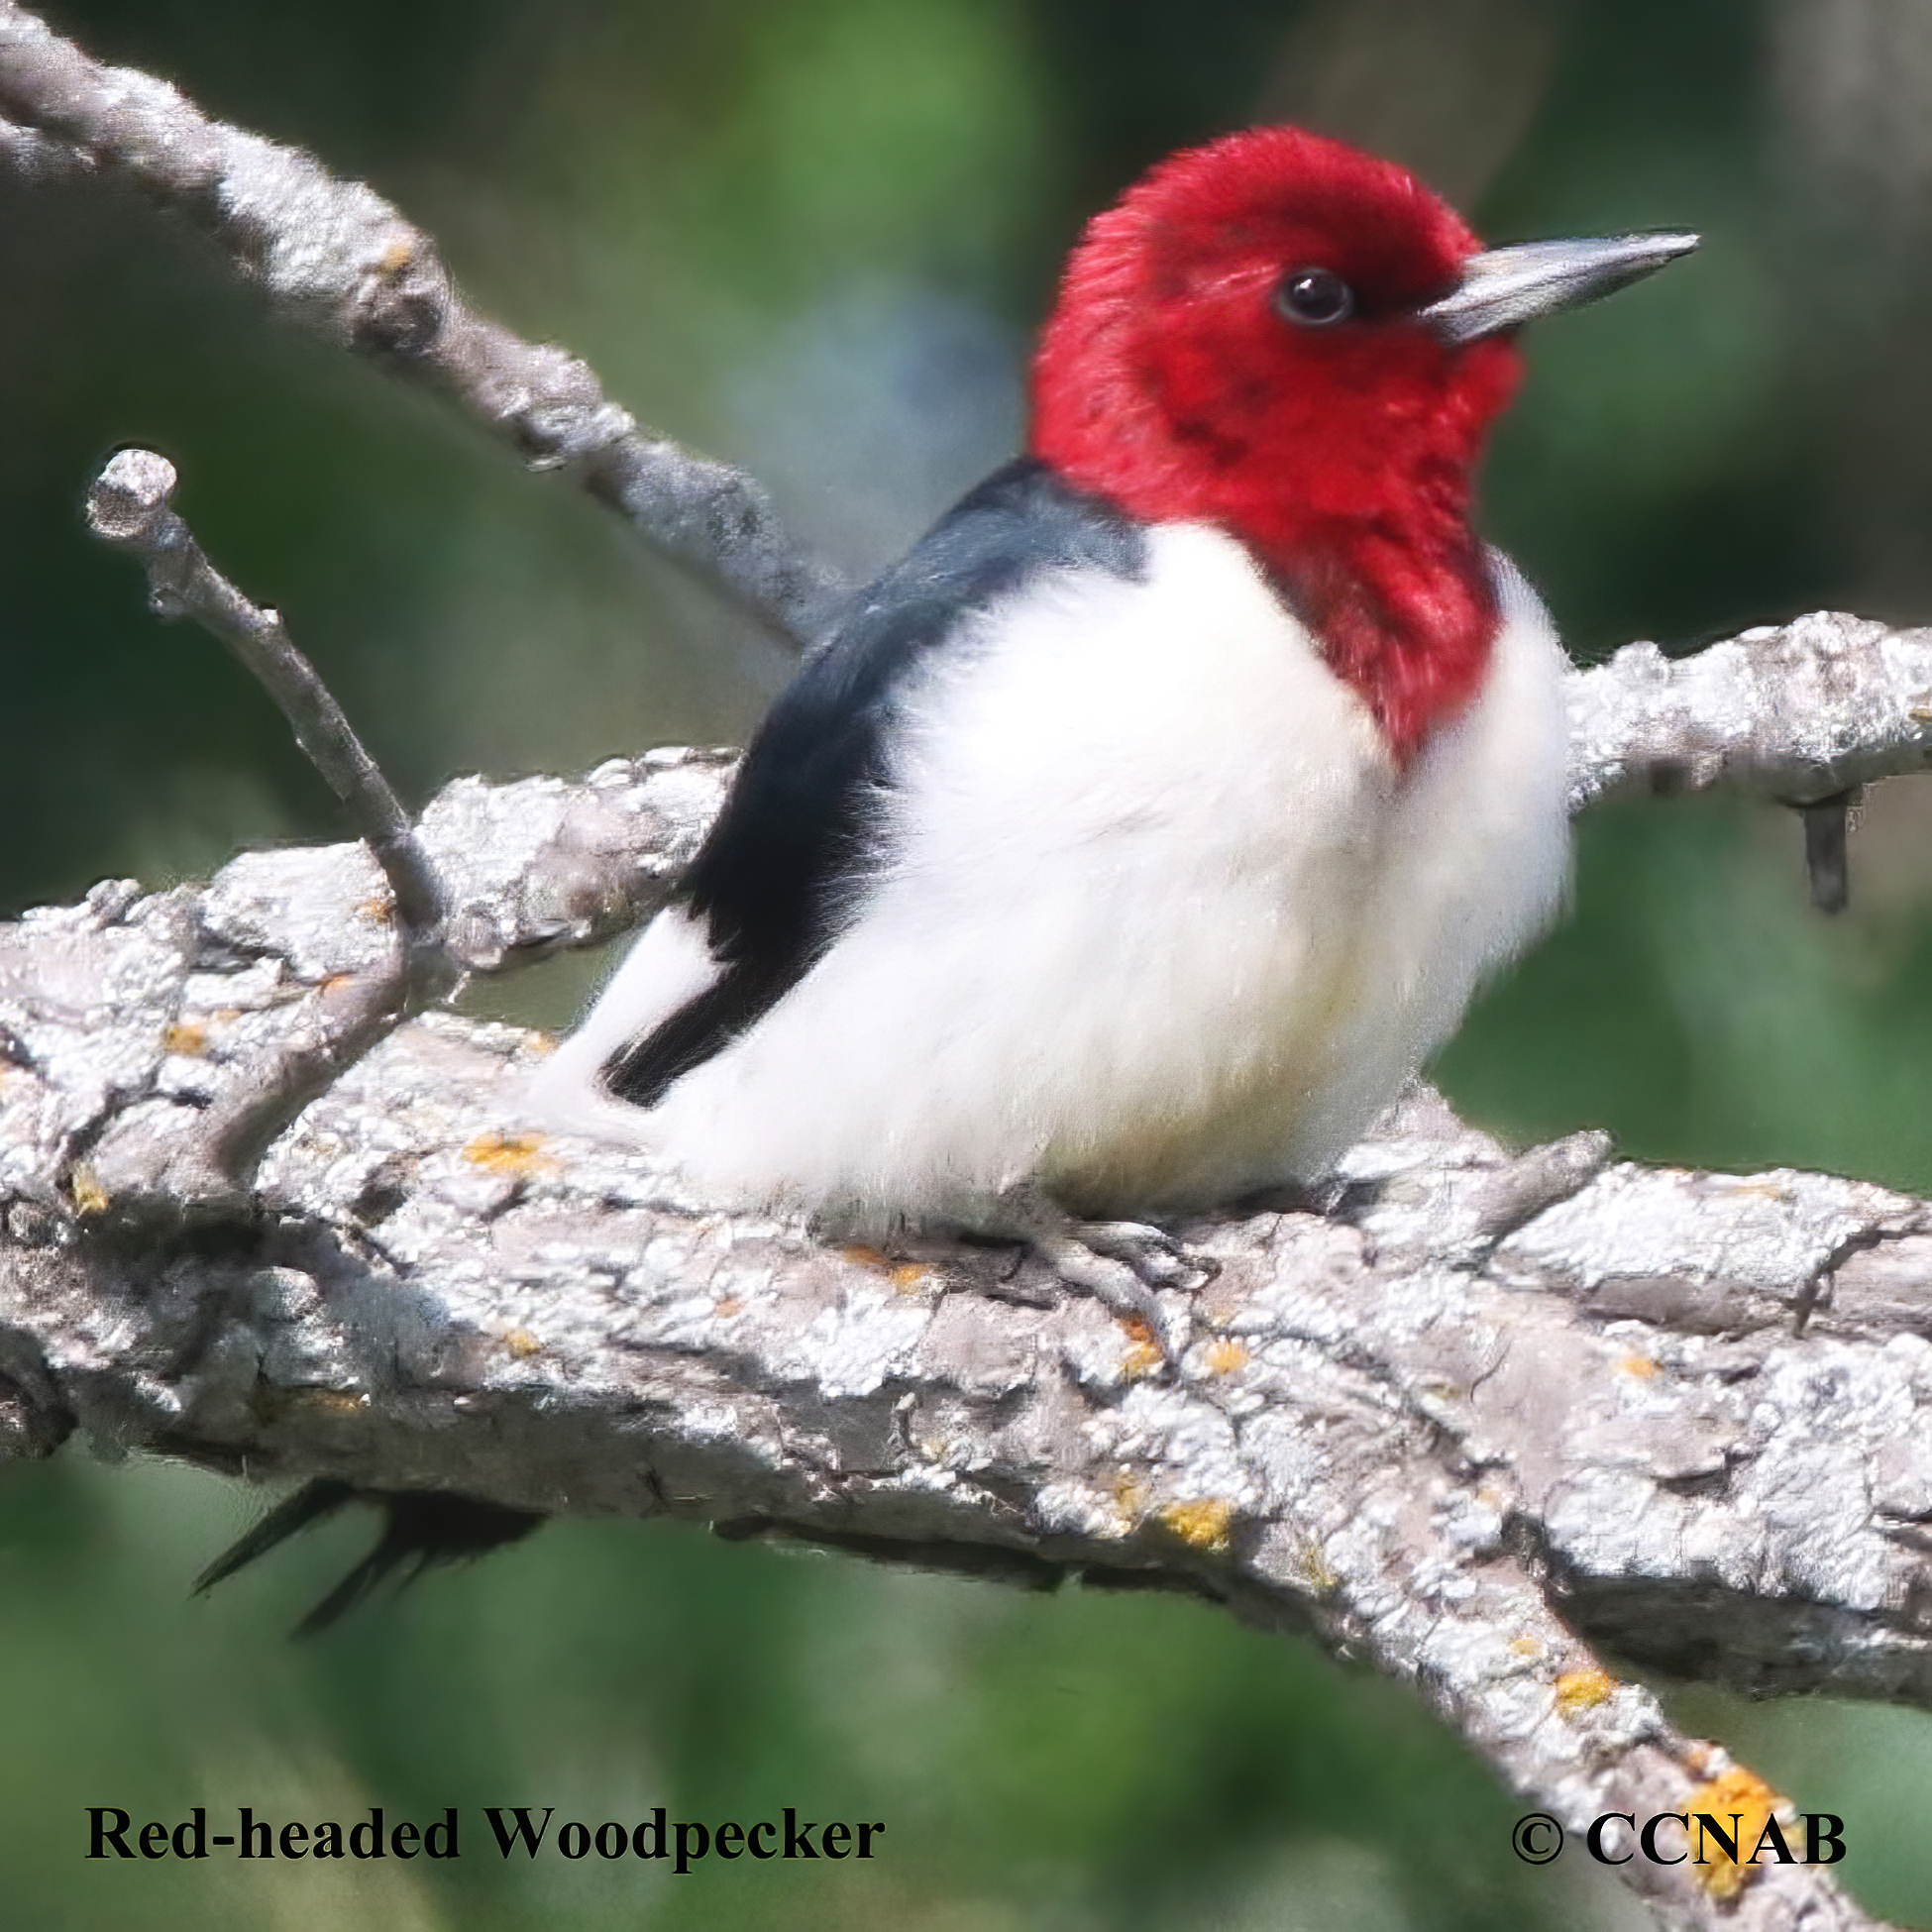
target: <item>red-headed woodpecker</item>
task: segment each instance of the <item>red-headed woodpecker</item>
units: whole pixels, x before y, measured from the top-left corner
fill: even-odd
[[[1533,938],[1556,909],[1567,867],[1561,652],[1538,597],[1469,525],[1473,468],[1517,377],[1516,326],[1628,283],[1695,246],[1686,234],[1545,243],[1490,251],[1406,171],[1331,141],[1282,127],[1239,134],[1165,161],[1088,226],[1035,358],[1030,452],[977,488],[861,597],[767,717],[684,885],[533,1085],[531,1107],[552,1125],[654,1146],[714,1198],[804,1209],[849,1228],[937,1223],[1024,1236],[1072,1283],[1166,1330],[1150,1286],[1185,1280],[1188,1258],[1155,1228],[1073,1216],[1189,1210],[1323,1174],[1456,1024],[1477,982]],[[538,1518],[465,1498],[386,1494],[383,1537],[301,1628],[328,1624],[389,1572],[473,1554],[526,1534]],[[203,1588],[361,1491],[323,1480],[289,1499],[203,1575]]]
[[[1295,128],[1260,128],[1172,157],[1091,223],[1072,256],[1033,367],[1030,450],[972,492],[860,597],[767,717],[674,905],[659,914],[532,1091],[550,1124],[653,1145],[715,1199],[809,1210],[842,1227],[912,1222],[1025,1232],[1079,1283],[1132,1308],[1175,1267],[1148,1231],[1067,1217],[1180,1212],[1323,1174],[1456,1025],[1475,986],[1551,920],[1565,883],[1563,658],[1539,598],[1470,526],[1473,476],[1487,431],[1518,379],[1517,325],[1629,283],[1695,246],[1675,233],[1483,250],[1465,224],[1402,168]]]

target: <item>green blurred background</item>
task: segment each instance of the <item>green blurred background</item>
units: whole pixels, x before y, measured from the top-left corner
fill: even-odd
[[[437,235],[476,299],[527,335],[570,343],[639,414],[763,476],[795,528],[858,572],[878,566],[1016,442],[1023,352],[1078,221],[1165,150],[1258,118],[1299,118],[1409,160],[1501,239],[1660,225],[1701,228],[1705,252],[1640,290],[1546,329],[1488,474],[1488,527],[1543,588],[1579,657],[1646,635],[1676,649],[1822,604],[1932,618],[1932,358],[1923,354],[1932,233],[1932,9],[1895,0],[70,0],[54,18],[99,54],[173,77],[208,107],[368,177]],[[367,1530],[341,1525],[201,1605],[184,1583],[256,1505],[240,1488],[164,1464],[110,1466],[79,1450],[0,1475],[0,1927],[430,1927],[1422,1928],[1631,1926],[1642,1922],[1600,1874],[1519,1868],[1507,1848],[1515,1805],[1400,1692],[1192,1605],[1069,1592],[1044,1599],[627,1524],[562,1524],[470,1573],[440,1578],[301,1649],[280,1639]],[[436,405],[267,320],[200,242],[121,192],[0,181],[0,911],[72,898],[103,873],[159,884],[215,867],[239,844],[337,834],[340,821],[264,701],[201,634],[150,620],[133,571],[80,535],[77,498],[106,449],[140,439],[179,462],[183,506],[220,564],[288,618],[397,781],[418,799],[452,773],[572,769],[658,741],[739,739],[786,672],[781,655],[565,487],[527,476]],[[1818,1164],[1932,1192],[1932,786],[1876,793],[1855,841],[1854,910],[1830,924],[1807,912],[1789,814],[1706,804],[1602,812],[1582,828],[1575,917],[1477,1014],[1442,1069],[1456,1102],[1510,1135],[1603,1125],[1634,1154],[1709,1164]],[[892,1830],[870,1867],[710,1867],[680,1880],[625,1864],[505,1866],[474,1839],[460,1864],[103,1866],[81,1860],[84,1804],[176,1818],[196,1801],[311,1818],[529,1801],[594,1822],[666,1803],[675,1815],[886,1817]],[[1675,1693],[1677,1708],[1810,1805],[1848,1818],[1848,1882],[1874,1910],[1932,1923],[1932,1725],[1919,1715]],[[493,1012],[564,1023],[596,967],[569,961],[492,992]]]

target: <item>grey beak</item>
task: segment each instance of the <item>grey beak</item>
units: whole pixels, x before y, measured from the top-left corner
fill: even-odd
[[[1418,316],[1449,344],[1461,344],[1564,308],[1580,305],[1629,285],[1698,247],[1699,237],[1688,233],[1650,233],[1611,238],[1538,242],[1482,252],[1466,260],[1460,283],[1450,293],[1420,310]]]

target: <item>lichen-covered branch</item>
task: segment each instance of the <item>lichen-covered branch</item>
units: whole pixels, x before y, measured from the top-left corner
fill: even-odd
[[[1932,629],[1898,629],[1839,613],[1817,612],[1776,627],[1762,627],[1673,661],[1650,643],[1632,644],[1570,682],[1572,810],[1606,800],[1721,788],[1799,805],[1828,799],[1878,779],[1932,769]]]
[[[1094,1304],[1018,1305],[997,1256],[924,1245],[884,1257],[826,1250],[791,1222],[714,1213],[637,1155],[531,1135],[516,1091],[540,1044],[524,1033],[429,1019],[393,1036],[312,1108],[263,1167],[261,1210],[178,1234],[154,1214],[154,1159],[233,1062],[237,1037],[336,962],[313,948],[329,854],[253,860],[204,895],[113,896],[33,921],[0,959],[10,1063],[0,1094],[9,1234],[0,1310],[15,1444],[29,1451],[77,1423],[101,1439],[264,1473],[323,1472],[370,1484],[451,1486],[525,1508],[673,1516],[1006,1574],[1163,1577],[1261,1623],[1314,1634],[1411,1681],[1524,1793],[1576,1828],[1603,1810],[1685,1810],[1721,1769],[1594,1648],[1745,1683],[1925,1697],[1923,1519],[1932,1507],[1932,1360],[1922,1289],[1932,1227],[1920,1205],[1860,1184],[1787,1174],[1741,1180],[1613,1166],[1594,1137],[1514,1159],[1420,1097],[1351,1159],[1335,1213],[1260,1213],[1186,1230],[1221,1265],[1180,1373]],[[1725,1913],[1685,1876],[1632,1863],[1685,1924],[1862,1923],[1812,1873],[1768,1866]],[[605,806],[675,819],[714,767],[605,774]],[[522,914],[483,900],[476,910],[512,929]],[[286,950],[262,946],[285,915]]]
[[[1156,1577],[1365,1657],[1416,1686],[1524,1795],[1577,1828],[1593,1816],[1778,1801],[1617,1678],[1617,1658],[1742,1685],[1932,1700],[1932,1209],[1876,1187],[1807,1174],[1718,1177],[1617,1164],[1594,1133],[1513,1157],[1421,1095],[1350,1158],[1332,1208],[1208,1220],[1183,1232],[1219,1264],[1180,1369],[1091,1302],[1032,1307],[1006,1257],[927,1241],[888,1255],[829,1249],[795,1222],[717,1212],[638,1154],[535,1134],[518,1101],[539,1037],[436,1017],[402,1028],[330,1089],[268,1153],[254,1200],[182,1212],[168,1157],[200,1116],[387,945],[366,847],[245,855],[208,886],[144,898],[123,885],[0,931],[0,1446],[41,1454],[71,1429],[235,1469],[462,1490],[522,1508],[675,1516],[996,1574]],[[431,805],[419,829],[468,954],[487,969],[610,934],[663,899],[719,803],[730,755],[663,752],[570,783],[457,784]],[[1865,1926],[1819,1872],[1767,1864],[1731,1901],[1638,1858],[1620,1869],[1677,1925]]]
[[[0,162],[37,178],[91,169],[132,183],[208,233],[278,313],[440,392],[511,444],[532,468],[563,470],[672,556],[717,585],[780,632],[806,644],[820,633],[845,592],[837,574],[801,553],[786,536],[761,485],[738,470],[695,454],[645,428],[606,396],[590,369],[559,348],[526,343],[469,307],[429,238],[364,184],[338,180],[309,156],[208,118],[173,87],[138,70],[103,66],[13,0],[0,0]]]

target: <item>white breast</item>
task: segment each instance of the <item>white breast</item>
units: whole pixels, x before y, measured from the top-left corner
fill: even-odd
[[[1333,676],[1234,541],[1202,526],[1153,529],[1145,582],[1087,572],[1035,585],[979,620],[972,644],[948,649],[908,688],[888,808],[892,865],[833,948],[740,1041],[687,1076],[635,1127],[720,1195],[864,1214],[942,1217],[1029,1176],[1081,1209],[1131,1212],[1209,1203],[1329,1166],[1456,1023],[1475,983],[1545,925],[1560,900],[1566,864],[1560,654],[1541,604],[1501,559],[1506,621],[1483,692],[1399,779],[1366,708]],[[611,989],[652,976],[689,989],[701,964],[683,913],[662,914]],[[608,995],[586,1030],[612,1032]]]

